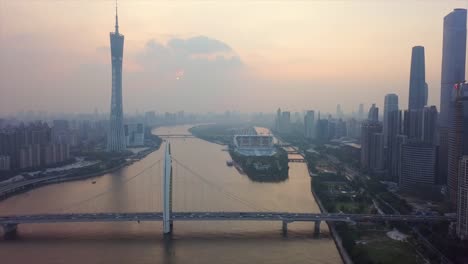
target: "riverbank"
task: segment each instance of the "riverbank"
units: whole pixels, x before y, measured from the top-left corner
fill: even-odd
[[[207,124],[197,125],[190,128],[188,130],[191,134],[198,138],[215,144],[222,145],[228,145],[232,143],[232,138],[234,135],[234,127],[231,125]]]
[[[353,264],[353,262],[347,251],[343,245],[342,240],[335,227],[334,223],[326,221],[331,237],[332,237],[339,254],[344,264]],[[286,152],[290,148],[297,153],[302,156],[305,161],[308,173],[311,178],[313,185],[313,177],[310,175],[314,175],[314,169],[316,173],[316,168],[312,168],[316,163],[309,163],[305,156],[302,155],[297,147],[291,144],[291,146],[285,147]],[[312,192],[314,199],[318,206],[321,213],[328,213],[327,209],[323,205],[321,201],[319,196],[318,196],[315,191],[313,187],[311,191]],[[279,142],[285,143],[290,144],[285,141],[280,137],[275,135]]]
[[[339,253],[342,259],[344,264],[353,264],[353,262],[346,249],[345,249],[343,245],[342,240],[335,227],[334,223],[330,222],[326,222],[328,226],[331,236],[332,236]],[[319,208],[322,213],[328,213],[328,212],[321,202],[320,197],[316,194],[314,189],[312,187],[312,193],[316,202],[319,207]],[[310,175],[310,171],[308,168],[309,173]]]
[[[47,185],[66,182],[73,181],[85,180],[91,178],[98,177],[110,173],[114,172],[132,164],[137,161],[141,160],[153,152],[158,150],[160,148],[160,144],[149,148],[136,154],[124,162],[111,167],[94,172],[75,175],[70,176],[72,173],[58,175],[54,176],[47,176],[27,181],[20,182],[16,182],[10,185],[3,186],[4,190],[0,192],[0,201],[4,200],[12,196],[19,194]],[[14,185],[9,190],[8,187],[12,185]]]
[[[229,150],[229,154],[233,161],[235,166],[241,168],[240,172],[248,176],[248,178],[255,182],[281,182],[287,180],[289,176],[288,175],[289,166],[288,165],[288,157],[286,151],[278,148],[277,152],[272,156],[246,156],[239,154],[236,150],[232,149]]]
[[[218,143],[221,138],[226,141],[225,146],[229,144],[225,137],[220,137],[220,133],[228,134],[230,133],[226,133],[226,128],[222,128],[214,129],[218,132],[210,131],[208,126],[203,127],[194,127],[189,130],[192,134],[198,138],[205,140],[212,143]],[[330,231],[330,233],[334,241],[335,245],[342,260],[346,264],[353,264],[352,260],[342,243],[341,237],[339,235],[333,223],[326,222]],[[320,199],[312,187],[312,193],[317,204],[319,208],[322,213],[327,213],[327,211],[322,204]],[[306,161],[307,171],[310,178],[310,174],[311,176],[311,171],[308,163]],[[291,148],[293,151],[297,151],[298,155],[302,156],[297,149],[293,146],[285,148]],[[285,149],[286,159],[288,155],[286,152],[290,149]],[[279,143],[280,142],[288,143],[280,139],[279,139]]]
[[[233,145],[233,139],[235,135],[247,135],[270,134],[268,129],[242,124],[204,124],[189,128],[188,131],[196,137],[211,143],[228,146],[227,150],[237,170],[242,174],[247,175],[249,179],[255,182],[281,182],[288,179],[288,159],[287,152],[278,147],[268,155],[262,155],[242,154],[235,149]]]
[[[403,240],[396,239],[388,234],[394,234],[395,228],[406,235],[410,235],[410,231],[399,223],[388,222],[384,223],[372,222],[362,223],[334,223],[335,229],[341,240],[344,248],[354,263],[398,263],[417,264],[425,262],[425,257],[421,255],[413,238],[410,236]],[[314,191],[324,209],[328,212],[335,213],[372,214],[384,213],[385,209],[381,208],[370,195],[354,182],[349,181],[344,175],[331,173],[319,173],[318,177],[314,177]]]
[[[123,223],[109,223],[20,225],[18,231],[18,241],[0,241],[2,249],[0,256],[5,263],[27,263],[27,258],[43,263],[55,262],[68,263],[72,256],[82,262],[92,263],[96,261],[95,252],[113,252],[104,256],[106,263],[132,262],[149,263],[156,258],[162,263],[184,264],[191,263],[195,259],[201,263],[229,264],[239,262],[239,255],[245,263],[343,263],[331,237],[325,236],[317,240],[311,237],[311,224],[299,222],[288,226],[290,230],[287,237],[281,236],[281,226],[276,222],[264,221],[232,222],[228,221],[212,222],[182,222],[174,226],[175,240],[164,239],[161,223],[138,223],[134,221]],[[281,183],[256,183],[239,174],[235,168],[226,165],[229,156],[224,147],[203,140],[170,138],[173,157],[180,165],[174,164],[173,201],[174,211],[261,211],[266,210],[278,212],[288,211],[299,212],[320,212],[310,193],[310,179],[302,163],[295,163],[290,172],[295,176]],[[36,189],[0,202],[0,215],[45,214],[59,213],[140,212],[158,212],[163,209],[161,192],[163,183],[160,175],[162,163],[142,173],[164,155],[163,151],[159,150],[125,168],[98,178],[51,185]],[[165,135],[172,134],[187,134],[188,126],[159,128],[153,133]],[[200,252],[217,252],[217,254],[200,254]],[[167,249],[171,252],[176,254],[167,254]]]

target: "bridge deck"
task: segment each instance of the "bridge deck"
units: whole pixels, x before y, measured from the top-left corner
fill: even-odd
[[[190,134],[154,134],[159,137],[174,138],[191,138],[195,137],[194,135]]]
[[[360,222],[396,221],[415,222],[430,222],[455,221],[456,217],[438,216],[400,215],[382,215],[360,214],[325,214],[303,213],[267,212],[173,212],[170,220],[177,221],[283,221],[287,222],[306,221]],[[46,214],[26,215],[4,216],[0,216],[0,225],[15,224],[55,223],[66,222],[112,222],[135,221],[162,221],[163,217],[162,212],[139,212],[134,213],[100,213]]]

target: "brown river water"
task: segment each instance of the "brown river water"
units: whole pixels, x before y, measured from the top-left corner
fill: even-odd
[[[162,237],[162,222],[81,223],[19,225],[17,238],[11,242],[0,239],[0,264],[31,263],[175,263],[343,263],[325,224],[322,222],[320,238],[313,238],[313,223],[289,223],[287,236],[283,236],[280,222],[251,222],[231,221],[209,222],[175,222],[172,239]],[[230,159],[226,147],[194,138],[170,139],[173,157],[176,161],[173,166],[173,211],[268,211],[291,212],[320,212],[311,192],[311,180],[305,163],[290,163],[289,178],[282,182],[254,182],[234,168],[226,166],[226,161]],[[163,145],[160,150],[153,152],[145,158],[119,171],[91,179],[45,186],[10,198],[0,202],[0,215],[72,212],[136,212],[161,211],[162,205],[161,185]],[[189,126],[161,127],[155,132],[163,134],[186,134]]]

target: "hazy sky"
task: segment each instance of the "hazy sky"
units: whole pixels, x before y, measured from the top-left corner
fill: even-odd
[[[401,108],[407,108],[411,47],[422,44],[426,50],[426,76],[429,87],[429,103],[439,105],[443,17],[457,7],[468,8],[468,0],[415,0],[271,1],[175,1],[119,0],[119,31],[125,35],[123,88],[125,112],[155,110],[159,112],[182,110],[199,112],[232,110],[273,112],[278,106],[293,111],[316,109],[334,112],[339,102],[347,113],[357,109],[357,104],[361,102],[368,106],[374,102],[382,106],[385,93],[399,94]],[[114,30],[114,0],[0,0],[0,115],[28,109],[55,112],[91,112],[96,108],[107,112],[110,107],[111,79],[109,32]]]

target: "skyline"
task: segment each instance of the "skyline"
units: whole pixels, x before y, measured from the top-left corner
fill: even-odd
[[[0,0],[0,240],[11,249],[0,257],[6,263],[61,262],[113,263],[118,262],[207,263],[380,263],[385,264],[464,263],[468,261],[468,141],[467,0],[320,0],[205,1],[97,0],[90,1],[44,0]]]
[[[228,4],[224,3],[160,3],[119,1],[120,26],[126,33],[126,47],[123,79],[124,107],[128,112],[154,110],[159,112],[182,110],[193,112],[221,111],[228,110],[273,112],[278,106],[293,111],[317,109],[333,112],[337,104],[341,104],[345,112],[357,111],[359,102],[365,103],[366,111],[373,102],[382,108],[385,94],[396,93],[400,99],[400,105],[407,105],[411,54],[411,47],[419,45],[424,46],[426,51],[426,79],[429,86],[429,105],[435,105],[439,108],[442,48],[442,18],[456,8],[468,8],[468,3],[461,1],[449,1],[442,3],[420,3],[416,1],[403,4],[407,8],[396,13],[386,12],[376,17],[375,10],[391,10],[400,7],[401,3],[340,2],[332,3],[318,2]],[[2,1],[0,10],[0,55],[0,82],[3,96],[0,102],[0,112],[4,114],[25,110],[56,112],[91,112],[97,107],[100,112],[108,110],[111,83],[109,49],[107,34],[113,23],[113,1],[88,2],[84,3],[45,1],[39,3]],[[411,12],[422,8],[426,13],[417,15],[418,21],[411,19]],[[239,20],[234,23],[217,19],[224,16]],[[184,19],[173,19],[171,15],[176,9]],[[330,100],[330,89],[341,88]],[[267,5],[271,10],[271,15],[261,12]],[[201,18],[196,15],[201,9],[207,17]],[[257,33],[262,33],[261,38],[251,38]],[[353,14],[353,10],[360,10],[359,16]],[[18,17],[29,17],[25,22]],[[268,94],[268,100],[259,99]],[[241,18],[238,11],[244,9]]]

